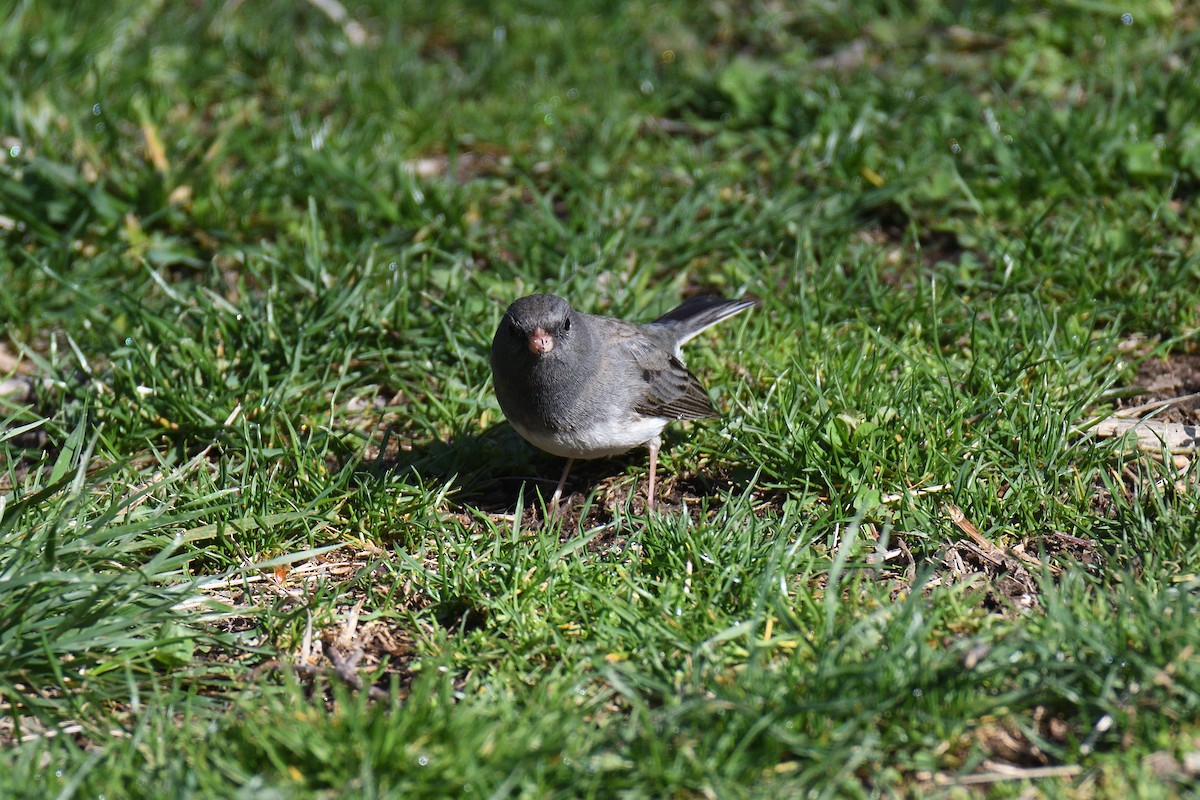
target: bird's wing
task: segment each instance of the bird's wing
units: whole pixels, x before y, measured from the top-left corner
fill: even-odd
[[[680,359],[630,325],[620,338],[619,345],[628,351],[639,372],[640,394],[635,406],[636,411],[644,415],[681,420],[710,418],[719,416],[702,384],[684,365]]]

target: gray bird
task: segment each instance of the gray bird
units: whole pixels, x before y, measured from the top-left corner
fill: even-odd
[[[650,455],[647,508],[654,506],[657,458],[663,429],[672,421],[719,417],[703,386],[680,359],[682,345],[710,327],[757,304],[753,299],[728,300],[709,296],[695,296],[648,325],[575,311],[559,296],[539,294],[519,298],[507,309],[492,342],[491,365],[497,398],[508,420],[522,437],[540,449],[568,459],[551,501],[551,509],[556,508],[574,460],[613,456],[640,445],[648,446]]]

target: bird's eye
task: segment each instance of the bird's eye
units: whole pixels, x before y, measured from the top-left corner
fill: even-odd
[[[571,321],[569,317],[564,319],[563,326],[563,331],[566,332],[570,330],[571,325]]]
[[[522,333],[520,329],[514,322],[510,322],[507,327],[510,335],[514,338],[521,338]]]

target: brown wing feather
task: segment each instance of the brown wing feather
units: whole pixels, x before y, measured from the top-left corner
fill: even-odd
[[[719,416],[702,384],[675,356],[664,352],[657,348],[648,348],[645,357],[638,357],[644,383],[643,396],[635,407],[638,412],[646,415],[683,420],[710,418]]]
[[[718,417],[719,413],[712,404],[704,387],[673,352],[674,338],[661,335],[667,329],[662,326],[641,326],[611,318],[588,317],[597,330],[602,332],[612,349],[622,351],[623,356],[614,359],[629,381],[636,381],[632,399],[635,412],[648,416],[679,420],[691,420]]]

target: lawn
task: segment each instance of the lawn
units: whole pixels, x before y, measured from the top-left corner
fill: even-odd
[[[1200,414],[1200,8],[1184,0],[1131,3],[890,0],[437,3],[310,0],[79,3],[9,0],[0,18],[0,797],[1031,797],[1186,797],[1200,785],[1200,498],[1194,425]],[[563,461],[529,447],[504,420],[491,387],[490,342],[507,304],[531,292],[559,293],[580,310],[648,322],[696,293],[759,297],[760,306],[699,336],[685,355],[723,417],[668,428],[659,465],[660,505],[645,509],[646,451],[575,466],[560,515],[545,508]]]

